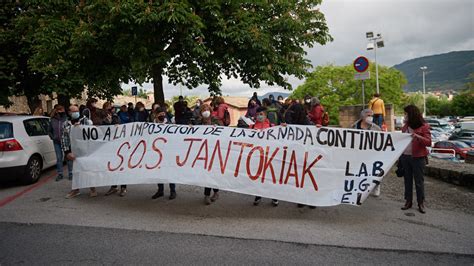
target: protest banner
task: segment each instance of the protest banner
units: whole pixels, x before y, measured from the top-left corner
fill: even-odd
[[[372,189],[379,183],[411,141],[411,136],[407,134],[324,127],[287,125],[260,130],[215,126],[194,126],[167,124],[146,123],[142,122],[111,126],[75,126],[71,133],[72,149],[75,154],[73,188],[79,188],[126,184],[141,184],[174,183],[216,188],[224,190],[316,206],[331,206],[341,204],[361,205]]]

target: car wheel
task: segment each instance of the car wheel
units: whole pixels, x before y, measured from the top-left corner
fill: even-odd
[[[42,168],[42,161],[40,157],[36,155],[33,155],[29,160],[26,166],[25,171],[25,172],[21,181],[25,184],[30,184],[34,183],[38,181],[40,177]]]
[[[455,156],[457,160],[461,160],[463,158],[459,155],[461,154],[457,154],[457,152]]]

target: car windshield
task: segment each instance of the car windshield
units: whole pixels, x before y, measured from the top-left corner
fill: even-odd
[[[11,123],[5,122],[0,122],[0,139],[14,138],[13,137],[13,127]]]
[[[452,142],[454,143],[456,147],[461,148],[470,148],[470,146],[463,142],[457,141],[456,142]]]

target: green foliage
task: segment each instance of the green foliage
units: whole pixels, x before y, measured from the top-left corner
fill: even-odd
[[[137,1],[133,0],[117,1],[47,1],[29,0],[2,6],[1,21],[6,30],[1,32],[1,48],[8,53],[1,62],[6,74],[0,77],[5,84],[6,95],[29,93],[33,95],[56,92],[70,96],[78,95],[86,85],[89,95],[107,99],[121,93],[120,82],[134,81],[141,83],[152,80],[154,84],[155,97],[158,102],[164,102],[162,76],[167,75],[171,83],[184,85],[191,89],[203,84],[208,84],[211,94],[219,94],[222,76],[239,78],[252,87],[259,87],[261,81],[286,88],[292,88],[284,76],[291,75],[302,78],[310,65],[303,47],[312,47],[315,43],[322,44],[332,40],[323,14],[316,8],[322,0],[302,1],[243,2],[239,1]],[[16,82],[25,82],[24,74],[26,70],[34,81],[42,81],[34,90],[26,85],[16,89]],[[21,54],[23,65],[17,66]]]
[[[470,116],[474,115],[474,89],[467,89],[454,97],[452,101],[452,107],[451,107],[453,111],[456,115],[465,116]]]
[[[316,96],[320,98],[322,104],[330,114],[331,123],[337,124],[339,120],[339,106],[362,104],[362,96],[361,81],[354,80],[354,75],[355,71],[352,65],[340,66],[326,65],[328,66],[318,66],[312,73],[308,74],[305,83],[299,86],[290,97],[301,99],[306,95]],[[402,88],[406,81],[402,73],[395,69],[383,66],[379,66],[379,76],[380,92],[385,103],[400,104],[403,93]],[[375,69],[375,65],[371,64],[370,70],[371,72],[371,79],[365,81],[365,105],[370,100],[372,95],[376,92]]]
[[[446,96],[443,96],[439,98],[434,96],[428,96],[426,99],[426,109],[427,107],[426,114],[429,115],[435,115],[443,117],[446,116],[452,115],[453,113],[451,109],[451,103]]]

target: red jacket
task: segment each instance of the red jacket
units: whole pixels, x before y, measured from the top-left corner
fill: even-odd
[[[309,113],[308,116],[312,122],[316,125],[322,125],[322,121],[324,110],[324,109],[321,104],[317,104],[319,105],[314,106]]]
[[[426,123],[420,127],[414,130],[413,134],[414,133],[421,136],[421,138],[417,137],[413,137],[411,144],[412,146],[412,157],[425,157],[428,155],[428,151],[426,147],[432,146],[431,145],[431,139],[430,126]],[[407,133],[408,133],[408,126],[406,123],[402,128],[402,132]]]
[[[265,129],[273,126],[274,125],[270,123],[269,119],[265,119],[265,121],[263,122],[256,121],[256,123],[250,126],[250,128],[255,129]]]
[[[224,103],[223,103],[219,105],[217,109],[217,113],[215,117],[220,123],[220,125],[224,125],[224,121],[225,111],[226,110],[228,109],[228,105]]]

